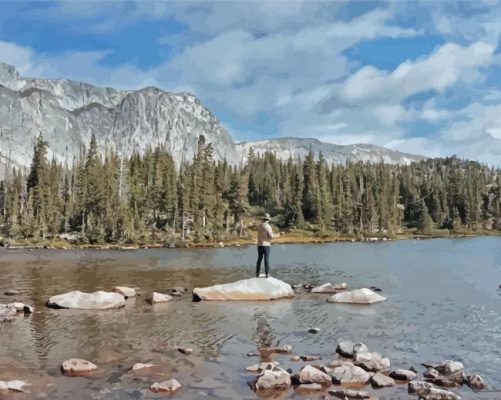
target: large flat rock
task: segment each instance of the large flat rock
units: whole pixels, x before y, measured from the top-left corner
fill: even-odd
[[[47,303],[48,306],[54,308],[76,309],[89,310],[101,310],[117,308],[121,307],[125,305],[125,299],[123,295],[118,293],[101,291],[97,291],[93,293],[88,293],[77,291],[71,292],[51,297]]]
[[[271,300],[283,298],[292,298],[294,294],[292,287],[287,283],[272,277],[267,278],[253,278],[242,280],[232,283],[216,285],[204,288],[194,288],[193,295],[195,300],[231,300],[235,301],[256,300]]]

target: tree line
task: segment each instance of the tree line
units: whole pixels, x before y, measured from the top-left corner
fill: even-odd
[[[94,135],[86,152],[71,167],[47,158],[47,144],[40,135],[35,144],[31,166],[28,172],[13,168],[0,184],[0,229],[6,237],[44,239],[69,234],[84,243],[169,241],[176,240],[219,241],[231,235],[245,236],[249,233],[246,224],[250,217],[270,211],[273,223],[283,229],[304,229],[350,236],[361,235],[396,235],[410,230],[428,235],[439,229],[457,233],[480,232],[486,229],[500,229],[501,207],[501,171],[475,162],[452,158],[429,159],[407,165],[351,163],[344,165],[329,165],[321,153],[316,155],[311,150],[304,159],[279,160],[273,153],[255,154],[250,150],[245,164],[236,166],[213,158],[213,147],[200,135],[197,152],[193,159],[177,167],[171,154],[161,145],[142,154],[135,153],[126,159],[111,151],[101,154]]]

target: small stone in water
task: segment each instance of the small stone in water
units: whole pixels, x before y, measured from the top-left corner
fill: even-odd
[[[187,355],[189,355],[193,353],[193,350],[191,348],[187,348],[179,347],[176,349],[181,353]]]
[[[297,355],[293,356],[290,359],[290,361],[292,361],[296,362],[301,360],[301,357]]]
[[[319,333],[320,329],[318,328],[310,328],[308,332],[314,334],[315,334]]]
[[[171,379],[160,383],[156,382],[154,383],[150,386],[150,390],[156,393],[172,393],[180,389],[183,386],[175,379]]]

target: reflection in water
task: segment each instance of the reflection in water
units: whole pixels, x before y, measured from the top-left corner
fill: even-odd
[[[372,349],[390,357],[394,367],[420,369],[419,362],[455,359],[463,362],[469,371],[483,374],[492,388],[501,388],[501,351],[498,344],[501,333],[500,283],[501,269],[501,238],[477,238],[465,240],[410,241],[374,244],[348,244],[277,246],[274,252],[273,276],[291,283],[347,282],[351,287],[378,286],[388,298],[388,302],[368,307],[327,304],[323,295],[298,295],[295,299],[270,302],[191,302],[190,294],[166,304],[148,305],[143,298],[150,291],[164,291],[173,286],[197,287],[232,281],[252,276],[255,248],[137,250],[133,251],[78,250],[66,251],[42,250],[38,251],[0,250],[0,304],[14,300],[1,294],[8,288],[20,289],[22,293],[16,300],[35,305],[36,313],[29,317],[20,317],[13,323],[0,325],[0,380],[22,378],[34,384],[41,399],[142,399],[157,398],[147,390],[151,382],[175,377],[186,386],[175,398],[252,399],[256,397],[246,384],[252,377],[244,373],[245,367],[257,361],[244,356],[262,346],[293,345],[295,355],[318,354],[328,363],[338,340],[364,341]],[[117,285],[140,287],[143,296],[127,301],[127,306],[120,310],[97,312],[47,309],[44,304],[50,296],[74,290],[92,291],[102,289],[108,290]],[[79,357],[97,362],[100,372],[88,380],[62,377],[59,371],[60,362],[71,357]],[[152,362],[160,368],[155,375],[131,375],[129,367],[138,362]],[[405,386],[376,392],[380,398],[408,398]],[[476,394],[464,388],[458,390],[463,399],[495,399],[489,392]],[[284,367],[297,370],[303,363],[290,363],[287,356],[276,356]],[[176,351],[176,345],[194,348],[194,355],[185,356]],[[316,397],[292,392],[287,396],[300,399]],[[312,335],[306,331],[313,326],[320,328],[320,334]]]

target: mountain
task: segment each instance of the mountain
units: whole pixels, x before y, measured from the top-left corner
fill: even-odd
[[[251,147],[255,154],[263,153],[267,151],[274,152],[280,159],[297,158],[304,158],[308,153],[310,149],[317,155],[321,152],[327,163],[343,164],[349,161],[359,161],[371,163],[407,164],[424,159],[426,157],[404,153],[369,144],[338,145],[329,143],[322,142],[316,139],[308,138],[287,138],[275,139],[237,143],[237,148],[244,162]]]
[[[150,86],[136,91],[99,87],[86,83],[62,79],[47,79],[25,78],[12,66],[0,63],[0,176],[7,165],[25,167],[30,165],[34,140],[41,132],[49,145],[49,156],[70,164],[89,143],[91,135],[95,134],[101,150],[112,149],[128,157],[133,151],[144,152],[147,148],[162,144],[170,151],[178,165],[185,159],[191,159],[196,150],[199,135],[203,134],[214,147],[214,155],[217,160],[225,158],[232,164],[244,161],[250,147],[256,152],[275,151],[280,158],[303,156],[310,147],[315,151],[321,150],[329,162],[342,163],[347,160],[380,161],[395,163],[405,163],[422,158],[369,145],[342,146],[320,142],[313,139],[286,138],[236,144],[218,119],[193,95],[186,93],[170,93]]]

